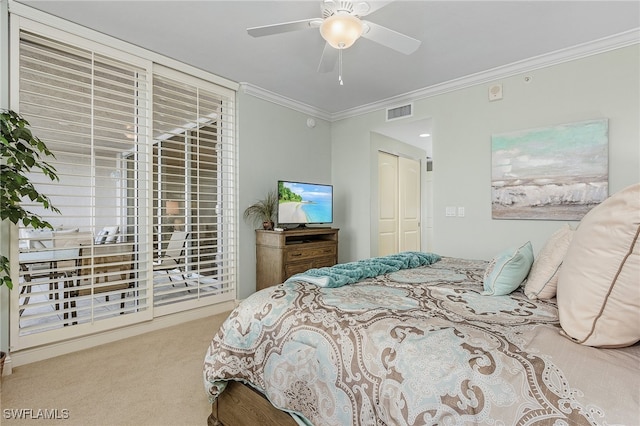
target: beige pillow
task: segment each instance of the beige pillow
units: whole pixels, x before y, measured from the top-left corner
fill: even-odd
[[[630,346],[640,340],[640,184],[635,184],[615,194],[587,213],[576,230],[559,273],[557,299],[560,322],[565,336],[581,344],[598,347],[619,347]]]
[[[550,299],[556,297],[556,292],[559,270],[570,243],[573,235],[573,229],[567,224],[552,234],[544,246],[538,254],[533,264],[524,288],[525,295],[531,299]]]

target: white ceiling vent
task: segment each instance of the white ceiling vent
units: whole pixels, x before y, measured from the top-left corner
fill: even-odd
[[[386,108],[386,121],[390,121],[398,119],[412,116],[413,108],[413,104],[411,103],[409,104],[392,108]]]

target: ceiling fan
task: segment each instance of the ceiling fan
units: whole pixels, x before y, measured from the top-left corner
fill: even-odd
[[[363,37],[382,45],[408,55],[416,51],[420,45],[421,41],[395,31],[386,27],[361,19],[363,17],[386,5],[392,1],[375,1],[371,2],[359,1],[348,1],[324,0],[321,5],[322,18],[314,18],[249,28],[247,30],[248,34],[254,37],[258,37],[313,28],[319,28],[321,34],[326,42],[318,69],[319,72],[328,72],[334,69],[336,61],[341,55],[342,51],[352,46],[359,37]],[[341,69],[339,79],[342,85]]]

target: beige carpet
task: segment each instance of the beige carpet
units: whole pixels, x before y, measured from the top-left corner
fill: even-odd
[[[213,336],[229,313],[224,313],[78,352],[14,368],[12,375],[3,377],[0,393],[0,424],[5,425],[128,425],[205,425],[210,409],[202,378],[202,366],[206,350]],[[56,410],[61,418],[68,412],[68,419],[50,420],[35,419],[25,420],[8,419],[7,410],[31,409],[35,417],[38,410]]]

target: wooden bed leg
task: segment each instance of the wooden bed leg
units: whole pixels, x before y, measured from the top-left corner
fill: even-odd
[[[265,396],[250,386],[237,381],[228,381],[225,389],[212,404],[212,412],[208,419],[208,426],[298,426],[298,424],[291,415],[286,412],[276,409],[268,400]]]
[[[217,414],[218,408],[218,400],[216,400],[212,405],[212,411],[210,415],[208,416],[207,421],[207,425],[210,426],[223,426],[223,425],[218,419],[218,412]]]
[[[217,418],[214,417],[213,414],[210,414],[207,419],[207,425],[210,426],[223,426],[223,424],[218,421]]]

